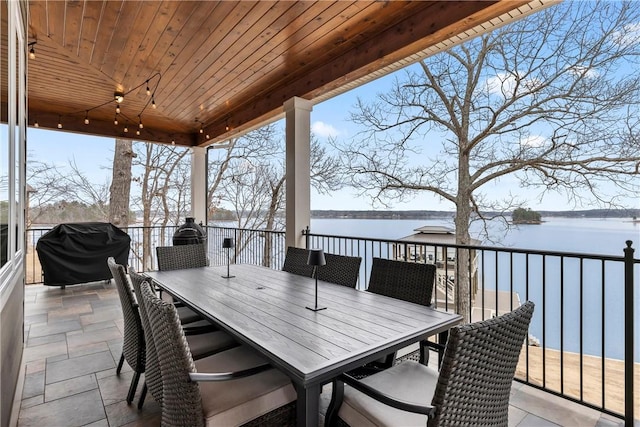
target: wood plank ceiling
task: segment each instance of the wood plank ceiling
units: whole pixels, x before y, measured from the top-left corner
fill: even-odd
[[[132,138],[157,142],[205,146],[280,115],[284,101],[294,96],[314,100],[351,82],[522,5],[523,1],[159,1],[29,0],[29,41],[35,41],[36,58],[28,61],[29,123],[56,130],[59,121],[65,130],[105,136]],[[115,90],[125,94],[120,113],[116,115]]]

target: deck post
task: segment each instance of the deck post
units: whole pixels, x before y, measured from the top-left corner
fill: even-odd
[[[284,103],[286,136],[286,219],[285,240],[286,246],[302,247],[305,243],[302,231],[310,225],[310,117],[312,102],[295,96]]]
[[[203,147],[191,147],[191,216],[195,219],[195,223],[202,222],[206,224],[207,218],[207,209],[206,205],[207,187],[206,179],[207,163],[207,150]]]
[[[625,427],[634,427],[634,318],[634,259],[633,257],[634,251],[631,240],[627,240],[624,252],[625,308],[625,361],[624,366],[625,388]]]

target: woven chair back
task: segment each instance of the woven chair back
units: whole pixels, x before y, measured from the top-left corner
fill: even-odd
[[[162,271],[203,267],[207,266],[207,255],[204,242],[199,244],[182,245],[172,246],[160,246],[156,247],[156,252],[158,265],[158,269]]]
[[[507,426],[509,399],[512,384],[520,353],[525,341],[534,309],[533,302],[527,302],[515,310],[498,317],[453,328],[450,332],[435,392],[431,404],[437,408],[435,416],[428,421],[428,427],[469,425],[478,426]]]
[[[109,257],[107,260],[108,267],[113,277],[120,300],[123,314],[124,324],[124,328],[123,347],[122,352],[126,361],[135,372],[143,373],[145,370],[145,361],[146,357],[144,332],[143,331],[137,303],[130,285],[124,266],[116,263],[114,257]]]
[[[309,251],[306,249],[288,246],[282,270],[291,273],[307,277],[312,277],[313,273],[313,266],[308,265],[307,263]]]
[[[371,273],[367,290],[371,292],[427,306],[431,305],[431,302],[435,280],[436,270],[436,266],[432,264],[419,263],[391,260],[379,258],[373,258]]]
[[[163,385],[162,415],[161,424],[168,427],[189,426],[199,427],[204,425],[201,397],[198,384],[189,380],[189,374],[195,371],[195,366],[176,310],[173,304],[163,301],[147,286],[142,286],[141,291],[143,303],[145,304],[157,353]]]
[[[326,264],[317,268],[317,276],[318,280],[329,282],[349,287],[355,288],[357,283],[362,258],[358,257],[348,256],[324,253]]]
[[[145,382],[149,391],[158,404],[162,405],[162,381],[156,349],[152,334],[148,316],[145,305],[139,296],[139,309],[140,317],[144,333],[146,345],[146,363]],[[133,271],[130,271],[130,278],[136,295],[141,296],[143,287],[148,287],[151,292],[151,280]]]

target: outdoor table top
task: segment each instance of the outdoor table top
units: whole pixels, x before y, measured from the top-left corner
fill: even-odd
[[[315,304],[315,279],[254,265],[240,264],[231,266],[232,278],[225,278],[227,267],[208,267],[144,273],[162,288],[233,335],[240,341],[253,347],[291,378],[298,392],[298,425],[317,425],[318,398],[321,386],[341,374],[425,338],[447,330],[463,320],[459,315],[339,285],[318,281],[318,305],[327,309],[315,312],[304,308]]]

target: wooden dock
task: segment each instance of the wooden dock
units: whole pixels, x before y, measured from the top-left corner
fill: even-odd
[[[562,365],[560,359],[561,354],[559,350],[545,349],[545,368],[543,374],[543,348],[534,346],[528,346],[528,382],[566,395],[582,401],[617,413],[624,414],[624,361],[605,358],[604,367],[604,399],[603,395],[603,379],[602,358],[595,356],[584,355],[580,357],[579,353],[563,352]],[[634,376],[635,402],[634,407],[635,418],[640,417],[640,363],[635,363]],[[527,351],[523,346],[518,367],[516,371],[516,378],[527,379],[526,363],[527,357]],[[582,366],[582,388],[580,382]]]

